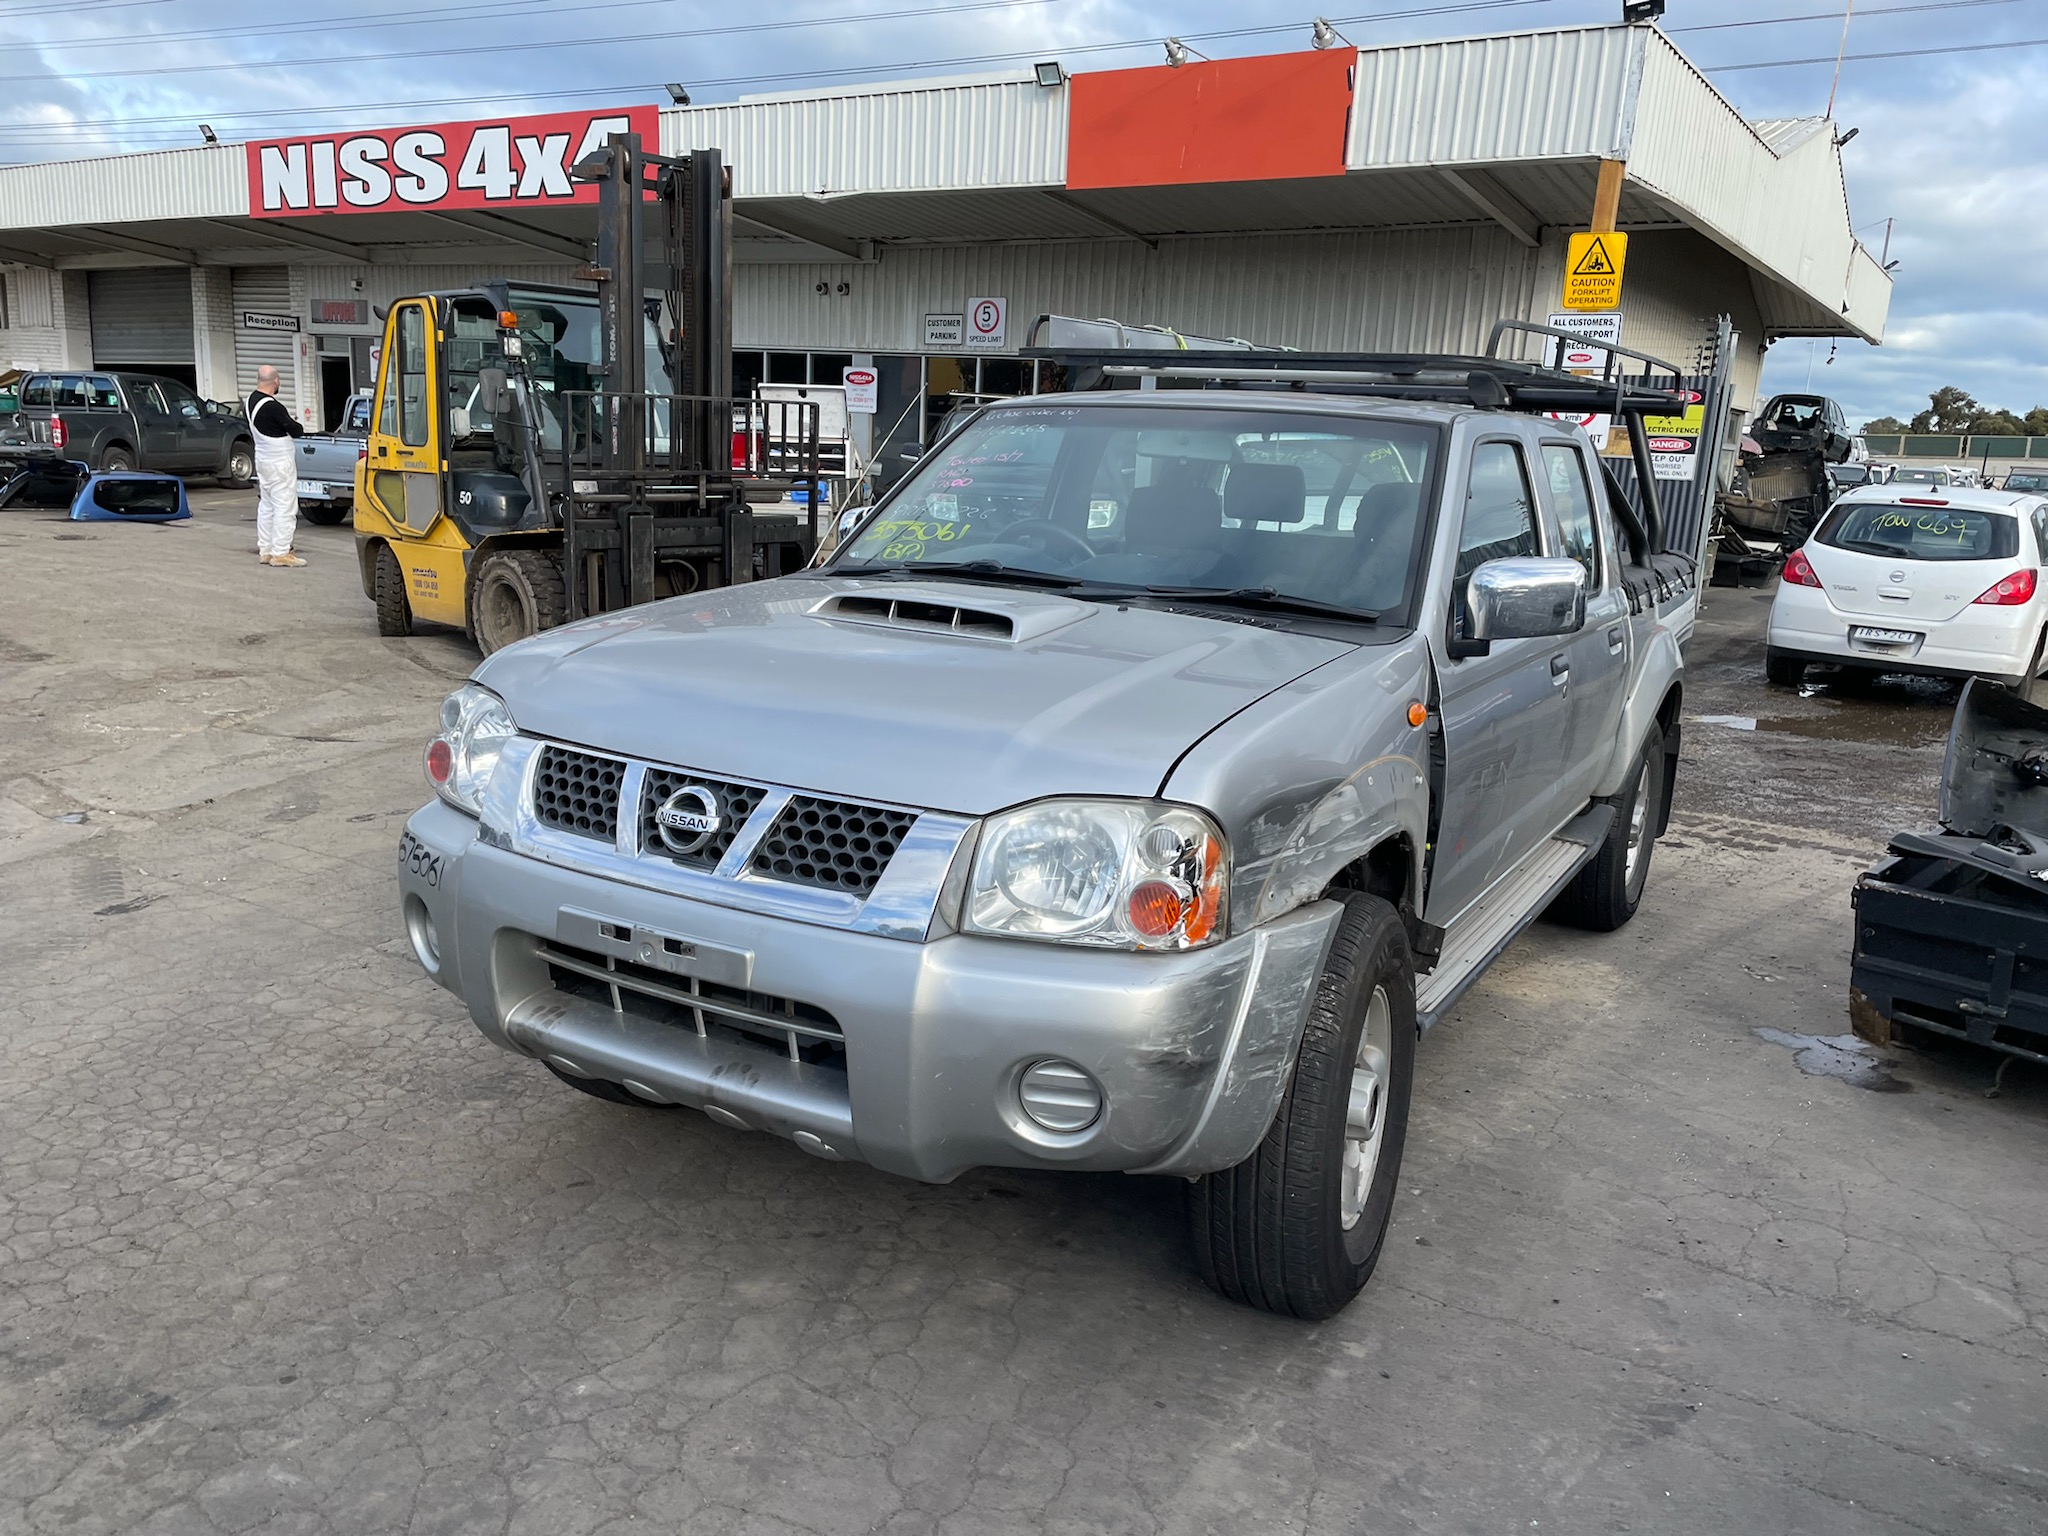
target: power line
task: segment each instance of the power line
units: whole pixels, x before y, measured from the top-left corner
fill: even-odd
[[[703,87],[738,86],[891,74],[912,77],[920,70],[1029,61],[1051,52],[1063,55],[1090,54],[1157,47],[1156,38],[1089,44],[1072,44],[1007,53],[740,76],[692,82]],[[585,87],[548,91],[497,92],[486,95],[365,103],[328,110],[348,114],[483,104],[501,107],[508,98],[530,101],[658,92],[660,82],[644,82],[603,89]],[[1461,4],[1446,4],[1337,20],[1353,26],[1376,21],[1554,3],[1550,0],[1470,0]],[[81,130],[119,127],[160,120],[160,114],[150,119],[122,118],[0,125],[0,139],[28,142],[23,135],[48,133],[80,135]],[[2043,45],[2048,38],[1998,43],[1895,50],[1846,55],[1848,61],[1917,57]],[[1227,40],[1303,29],[1307,23],[1295,22],[1186,34],[1199,41]],[[208,112],[216,122],[305,116],[305,106]],[[1700,66],[1710,74],[1833,62],[1831,57]],[[134,141],[182,141],[188,136],[184,130],[144,130],[117,136]],[[1932,4],[1892,7],[1896,10],[1952,9],[2010,0],[1937,0]],[[982,8],[1006,8],[1033,0],[983,0]],[[1712,29],[1735,25],[1758,25],[1809,18],[1770,18],[1751,23],[1713,25]],[[774,30],[788,23],[760,23],[747,30]],[[89,133],[89,138],[112,139],[117,135]]]
[[[1972,53],[2048,45],[2048,36],[2043,38],[2008,40],[1989,43],[1843,54],[1843,62],[1901,59]],[[1819,64],[1833,64],[1837,62],[1833,55],[1810,58],[1760,61],[1720,65],[1699,66],[1708,73],[1728,73]]]
[[[1821,21],[1834,22],[1841,20],[1843,13],[1831,11],[1792,16],[1763,18],[1721,23],[1703,23],[1664,29],[1673,35]],[[1922,0],[1922,2],[1869,8],[1861,14],[1865,18],[1876,16],[1939,11],[2018,3],[2025,0]]]

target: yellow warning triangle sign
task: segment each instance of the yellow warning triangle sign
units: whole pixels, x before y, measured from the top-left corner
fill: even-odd
[[[1583,252],[1571,270],[1572,276],[1610,276],[1617,270],[1610,258],[1603,241],[1596,236]]]

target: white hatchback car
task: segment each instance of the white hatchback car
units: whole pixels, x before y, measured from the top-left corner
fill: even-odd
[[[2038,496],[1900,482],[1857,489],[1836,502],[1807,543],[1787,560],[1770,614],[1766,670],[1771,683],[1796,686],[1810,663],[1872,672],[1989,677],[2034,698],[2045,668],[2044,629],[2048,629],[2048,585],[2041,572],[2048,559],[2048,499]]]

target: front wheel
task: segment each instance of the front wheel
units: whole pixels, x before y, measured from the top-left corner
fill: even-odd
[[[1395,908],[1378,898],[1357,893],[1346,898],[1279,1111],[1260,1146],[1240,1165],[1199,1179],[1191,1188],[1187,1214],[1202,1277],[1223,1296],[1263,1310],[1309,1319],[1333,1316],[1363,1289],[1379,1258],[1389,1224],[1404,1146],[1417,1037],[1414,970],[1406,928]]]
[[[238,439],[231,446],[218,479],[223,486],[230,488],[245,488],[254,481],[255,469],[252,444],[244,439]]]
[[[471,573],[470,614],[472,635],[484,655],[563,623],[566,615],[566,598],[561,566],[546,553],[531,548],[495,551],[477,562]]]
[[[1615,813],[1607,835],[1598,850],[1553,903],[1547,915],[1555,920],[1599,932],[1615,931],[1634,916],[1645,888],[1654,844],[1660,826],[1665,779],[1664,741],[1661,732],[1653,730],[1636,762],[1628,788],[1611,802]]]

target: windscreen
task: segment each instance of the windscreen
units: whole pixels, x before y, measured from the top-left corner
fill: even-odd
[[[599,306],[595,295],[563,294],[515,287],[508,290],[527,371],[542,405],[543,450],[553,456],[561,452],[564,410],[559,397],[566,392],[600,390],[602,361]],[[492,424],[477,408],[480,369],[505,366],[497,313],[488,300],[463,298],[455,301],[446,385],[450,404],[468,409],[477,433],[489,433]],[[651,395],[673,393],[654,322],[644,319],[644,379],[638,387]]]
[[[1868,502],[1841,504],[1816,536],[1819,543],[1846,550],[1909,560],[1946,561],[2010,559],[2019,553],[2018,524],[2011,516],[1972,509]]]
[[[2048,491],[2048,473],[2031,473],[2017,472],[2007,476],[2002,488],[2009,491],[2036,492]]]
[[[1036,404],[990,409],[920,463],[873,521],[852,541],[838,563],[929,566],[984,561],[1113,585],[1254,587],[1398,618],[1407,608],[1440,437],[1433,427],[1371,417],[1231,409]]]

